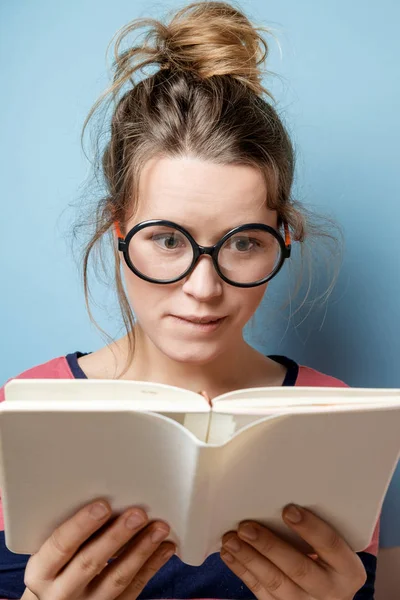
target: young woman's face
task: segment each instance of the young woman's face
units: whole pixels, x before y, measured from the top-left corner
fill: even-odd
[[[173,360],[195,364],[204,364],[214,359],[226,350],[232,351],[233,346],[242,340],[242,329],[254,313],[264,294],[267,284],[251,288],[235,287],[223,281],[217,273],[209,256],[202,256],[189,276],[175,283],[165,285],[150,283],[136,276],[122,260],[128,297],[139,326],[150,341],[161,351]],[[152,219],[165,219],[183,226],[201,246],[212,246],[227,232],[237,226],[248,223],[262,223],[277,228],[277,214],[266,207],[266,186],[261,174],[254,168],[242,165],[219,165],[191,158],[165,158],[150,159],[143,169],[140,181],[138,213],[127,223],[127,232],[137,223]],[[223,319],[214,325],[198,325],[184,320],[195,316]],[[161,239],[156,242],[161,245],[164,252],[170,241]]]

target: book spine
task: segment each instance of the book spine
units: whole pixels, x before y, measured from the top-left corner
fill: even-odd
[[[191,494],[187,516],[187,526],[181,541],[181,547],[178,554],[183,562],[195,566],[201,565],[210,553],[210,545],[211,535],[210,528],[216,488],[218,481],[219,462],[222,448],[204,445],[198,447],[198,457],[192,483]]]
[[[197,437],[201,442],[206,442],[208,433],[211,412],[206,412],[204,413],[187,413],[184,415],[183,426]]]

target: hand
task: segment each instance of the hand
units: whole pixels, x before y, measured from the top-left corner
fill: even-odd
[[[175,546],[170,542],[161,543],[169,534],[168,524],[158,521],[149,524],[147,514],[139,508],[131,508],[110,522],[111,511],[107,502],[101,501],[107,510],[103,516],[90,512],[96,502],[86,506],[55,530],[36,553],[30,557],[26,568],[24,582],[27,588],[22,598],[37,598],[41,600],[112,600],[135,600],[153,575],[165,564],[175,551]],[[136,520],[129,524],[128,519],[131,515]],[[117,557],[111,564],[106,562],[115,556]]]
[[[290,507],[286,507],[283,514],[284,521],[316,550],[317,555],[305,555],[260,524],[248,521],[240,524],[237,532],[229,532],[222,537],[221,559],[237,575],[259,600],[353,600],[354,596],[366,581],[366,573],[361,560],[331,526],[311,512],[303,508],[297,508],[300,518],[299,522],[289,521]]]

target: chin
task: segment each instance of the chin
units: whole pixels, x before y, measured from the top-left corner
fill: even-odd
[[[168,345],[164,343],[158,345],[159,350],[169,358],[174,361],[193,365],[204,365],[217,358],[223,351],[222,345],[212,344],[196,344],[196,342],[182,342],[175,344],[173,343]]]

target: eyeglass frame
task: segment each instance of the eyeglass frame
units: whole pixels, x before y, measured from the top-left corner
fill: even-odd
[[[135,275],[148,282],[162,285],[167,284],[175,283],[187,277],[194,269],[199,259],[203,255],[209,255],[212,259],[215,270],[222,280],[231,285],[236,287],[245,288],[255,287],[265,284],[275,277],[282,267],[286,259],[291,257],[291,239],[288,224],[284,222],[285,239],[275,228],[261,223],[251,223],[238,226],[229,231],[215,244],[211,246],[203,246],[198,244],[190,233],[185,228],[174,222],[162,219],[153,219],[141,222],[135,225],[124,237],[121,230],[119,221],[115,221],[114,225],[118,241],[118,250],[122,252],[127,265]],[[192,247],[193,253],[193,258],[191,264],[185,272],[176,278],[167,281],[154,279],[143,274],[135,267],[130,258],[129,253],[129,243],[133,236],[140,230],[148,227],[160,225],[176,229],[182,233],[189,241]],[[240,283],[231,281],[221,272],[218,262],[218,254],[227,239],[235,233],[255,229],[261,229],[271,234],[278,242],[281,249],[281,256],[279,261],[271,274],[259,281],[252,283]]]

